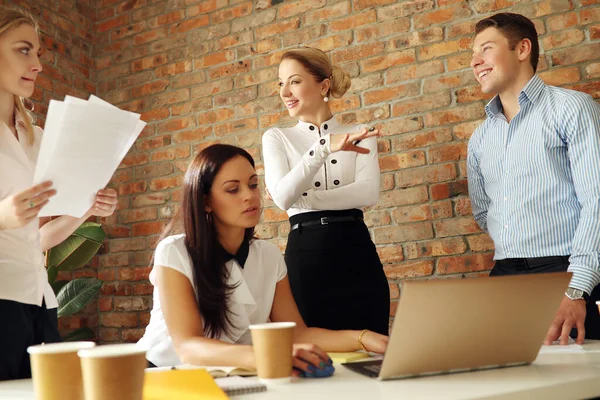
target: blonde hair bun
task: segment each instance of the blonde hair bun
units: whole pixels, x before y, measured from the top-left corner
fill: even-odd
[[[332,69],[330,91],[331,95],[335,98],[341,98],[348,90],[351,86],[351,81],[350,74],[346,71],[335,64]]]

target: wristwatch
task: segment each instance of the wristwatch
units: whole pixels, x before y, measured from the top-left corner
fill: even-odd
[[[585,300],[586,302],[589,300],[589,296],[585,291],[571,287],[568,287],[565,293],[566,296],[571,300]]]

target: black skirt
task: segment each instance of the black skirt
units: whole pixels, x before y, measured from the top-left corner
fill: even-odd
[[[356,217],[354,221],[335,222],[322,225],[302,226],[290,232],[285,255],[291,289],[303,319],[309,327],[317,327],[336,330],[346,329],[357,330],[367,329],[387,335],[389,327],[390,296],[388,283],[374,244],[370,238],[368,230],[362,219],[362,211],[354,209],[338,211],[323,211],[298,214],[290,218],[290,225],[319,220],[323,217],[334,217],[345,216]]]

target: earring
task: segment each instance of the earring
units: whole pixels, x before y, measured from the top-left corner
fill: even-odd
[[[206,221],[208,224],[212,224],[212,214],[209,212],[205,214]]]
[[[327,103],[329,100],[329,99],[326,95],[323,99],[323,101]]]

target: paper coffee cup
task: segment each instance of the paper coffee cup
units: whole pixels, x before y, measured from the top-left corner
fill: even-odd
[[[136,344],[115,344],[99,346],[78,352],[81,362],[85,400],[142,400],[143,395],[144,372],[147,365],[145,349]]]
[[[93,342],[65,342],[63,343],[54,343],[37,345],[28,347],[27,351],[30,355],[31,369],[36,400],[82,400],[84,398],[80,360],[77,354],[79,350],[93,348],[96,344]]]
[[[259,380],[269,384],[285,383],[291,380],[292,367],[293,337],[293,330],[296,325],[294,322],[277,322],[275,323],[270,323],[250,325],[253,346]]]

